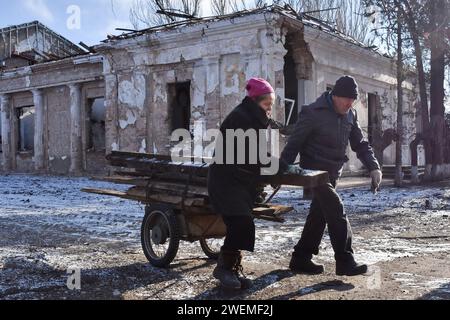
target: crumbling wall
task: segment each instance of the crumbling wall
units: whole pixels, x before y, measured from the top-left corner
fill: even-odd
[[[218,128],[229,112],[239,104],[245,96],[246,81],[253,76],[267,78],[275,87],[277,98],[274,117],[284,121],[284,109],[281,105],[284,97],[283,58],[287,51],[283,48],[284,34],[279,26],[259,17],[260,21],[253,21],[247,16],[240,24],[234,24],[229,21],[221,22],[221,28],[189,27],[182,31],[172,32],[168,31],[161,35],[146,35],[97,47],[96,49],[103,53],[106,59],[104,66],[106,90],[106,103],[108,107],[107,124],[107,151],[116,150],[168,154],[173,144],[170,143],[171,130],[170,99],[169,84],[190,82],[191,120],[191,132],[195,123],[202,123],[205,129]]]
[[[2,125],[7,124],[2,132],[2,148],[5,152],[1,153],[3,171],[24,172],[45,172],[58,174],[77,173],[89,168],[90,164],[87,160],[86,149],[82,142],[83,134],[83,120],[86,116],[85,108],[88,99],[92,97],[105,96],[101,60],[98,56],[89,55],[85,56],[69,58],[64,60],[30,66],[0,73],[0,95],[2,102],[2,110],[1,117]],[[20,138],[18,130],[20,122],[17,117],[17,110],[23,107],[33,107],[35,112],[33,121],[34,133],[33,150],[21,151],[18,144]],[[97,169],[106,167],[104,150],[98,160],[90,161]]]
[[[68,107],[70,103],[69,98],[69,89],[65,85],[45,90],[45,94],[47,101],[47,114],[48,148],[48,159],[49,171],[60,174],[68,172],[70,167],[70,141],[71,137],[68,133],[68,128],[70,128],[70,110]]]

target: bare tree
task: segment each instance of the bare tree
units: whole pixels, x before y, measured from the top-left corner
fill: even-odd
[[[444,86],[445,80],[445,45],[446,31],[449,29],[450,21],[449,13],[450,9],[450,1],[446,0],[437,0],[428,2],[430,35],[429,37],[430,49],[430,106],[430,125],[433,138],[433,164],[432,179],[438,180],[442,179],[440,169],[444,162],[445,129],[445,109],[444,105],[445,95],[445,90]]]
[[[199,16],[200,14],[201,4],[202,0],[133,0],[133,2],[130,11],[130,21],[135,29],[139,29],[143,26],[148,27],[170,23],[179,20],[180,17],[168,14],[160,14],[156,12],[165,12],[169,13],[171,12],[182,13],[191,16]]]
[[[417,144],[422,140],[425,147],[427,169],[425,179],[440,179],[440,168],[445,160],[445,141],[446,137],[445,122],[445,110],[444,106],[445,92],[444,86],[446,61],[445,56],[450,44],[449,32],[450,28],[450,18],[448,14],[450,7],[450,0],[438,0],[434,1],[418,0],[366,0],[367,4],[378,6],[382,15],[381,24],[375,31],[387,49],[392,48],[392,34],[395,29],[395,25],[391,23],[393,12],[399,13],[401,21],[404,25],[403,46],[404,52],[414,53],[409,57],[405,54],[405,61],[416,68],[419,82],[420,104],[420,112],[422,123],[422,130],[418,132],[411,146],[413,159],[413,166],[417,166]],[[430,97],[431,106],[429,106],[428,97]],[[395,48],[395,53],[400,49]]]
[[[274,0],[273,3],[281,6],[288,5],[297,12],[307,14],[315,18],[323,21],[335,27],[338,31],[351,37],[358,41],[367,45],[373,45],[373,35],[370,33],[369,22],[366,16],[367,7],[363,0],[355,0],[351,1],[345,0]]]
[[[281,6],[288,5],[298,12],[306,12],[316,18],[335,26],[337,30],[359,41],[369,45],[372,44],[367,20],[365,17],[365,7],[362,0],[346,1],[348,0],[210,0],[213,14],[218,15],[264,7],[272,4],[276,4]],[[176,11],[193,16],[200,16],[201,0],[133,0],[132,6],[130,12],[130,19],[133,26],[138,29],[142,26],[148,26],[159,25],[172,22],[180,19],[175,16],[156,14],[157,11]]]
[[[401,11],[397,8],[397,24],[396,29],[397,37],[397,131],[398,139],[396,145],[396,160],[395,181],[395,185],[400,188],[403,184],[403,158],[402,154],[403,130],[403,87],[404,77],[403,46],[403,38],[402,15]],[[398,0],[394,0],[395,5],[399,5]]]
[[[253,0],[252,2],[244,0],[228,0],[230,6],[231,12],[236,12],[244,10],[249,10],[253,9],[262,8],[271,4],[271,1],[265,0]]]
[[[212,0],[211,3],[211,7],[213,14],[218,15],[224,15],[228,13],[229,5],[229,0]]]

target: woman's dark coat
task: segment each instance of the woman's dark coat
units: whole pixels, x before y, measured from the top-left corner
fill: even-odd
[[[236,158],[234,164],[226,164],[226,158],[227,152],[226,147],[226,130],[229,129],[235,130],[240,129],[246,131],[250,129],[254,129],[258,132],[262,129],[267,129],[269,124],[269,120],[264,110],[259,107],[251,98],[246,97],[241,104],[234,109],[226,118],[220,128],[223,138],[223,164],[214,164],[210,166],[208,181],[208,188],[211,204],[215,212],[221,215],[230,216],[251,215],[258,192],[260,170],[262,166],[258,156],[256,164],[249,164],[248,160],[250,148],[248,139],[245,140],[246,159],[245,164],[236,164]],[[256,147],[259,152],[259,142]],[[218,154],[217,145],[216,147],[216,155]],[[235,157],[237,148],[235,145]]]

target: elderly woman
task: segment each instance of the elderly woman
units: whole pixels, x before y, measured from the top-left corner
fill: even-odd
[[[241,250],[253,252],[255,244],[255,227],[252,213],[258,192],[260,170],[262,166],[259,157],[256,165],[249,163],[250,143],[259,147],[259,142],[245,140],[245,164],[238,164],[235,160],[232,165],[227,163],[227,144],[231,144],[226,138],[226,130],[245,130],[254,129],[257,133],[262,129],[267,129],[269,125],[269,119],[275,99],[274,89],[267,81],[257,78],[252,78],[247,85],[248,96],[226,117],[220,129],[224,142],[221,151],[216,145],[216,163],[210,166],[208,181],[208,187],[210,199],[214,210],[222,216],[227,229],[225,241],[221,251],[217,266],[214,271],[214,277],[219,280],[223,287],[233,289],[245,289],[251,286],[251,281],[243,276],[241,261]],[[223,155],[223,164],[219,164],[217,160],[219,154]],[[234,145],[234,158],[236,161],[236,150],[243,147]]]

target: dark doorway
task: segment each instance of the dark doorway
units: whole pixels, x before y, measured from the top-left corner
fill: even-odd
[[[96,98],[90,98],[86,100],[84,137],[85,149],[84,155],[85,159],[84,169],[89,173],[93,173],[106,172],[107,168],[105,156],[106,148],[106,133],[105,126],[106,114],[105,101],[104,97],[98,97]]]
[[[285,98],[287,99],[294,100],[295,102],[290,120],[286,125],[294,124],[298,121],[299,105],[299,84],[296,73],[296,65],[289,46],[288,47],[288,52],[284,59],[284,69],[285,91]],[[292,104],[287,102],[286,101],[285,108],[285,119],[287,119],[291,113]]]
[[[103,97],[98,98],[90,99],[88,101],[87,113],[86,126],[86,142],[87,150],[94,152],[105,152],[105,136],[106,132],[105,127],[106,112],[105,105],[105,101]]]
[[[381,122],[379,117],[380,109],[380,99],[377,94],[369,93],[368,96],[368,132],[369,142],[373,145],[374,140],[381,137],[382,133],[381,126]]]
[[[170,128],[172,132],[178,129],[184,129],[189,130],[191,122],[191,82],[181,82],[177,83],[169,84],[168,88],[169,98],[168,100],[169,104],[169,112]]]
[[[17,135],[16,133],[17,141],[17,152],[28,152],[32,153],[34,150],[34,142],[35,120],[35,110],[34,106],[27,106],[27,107],[16,108],[17,130]]]

